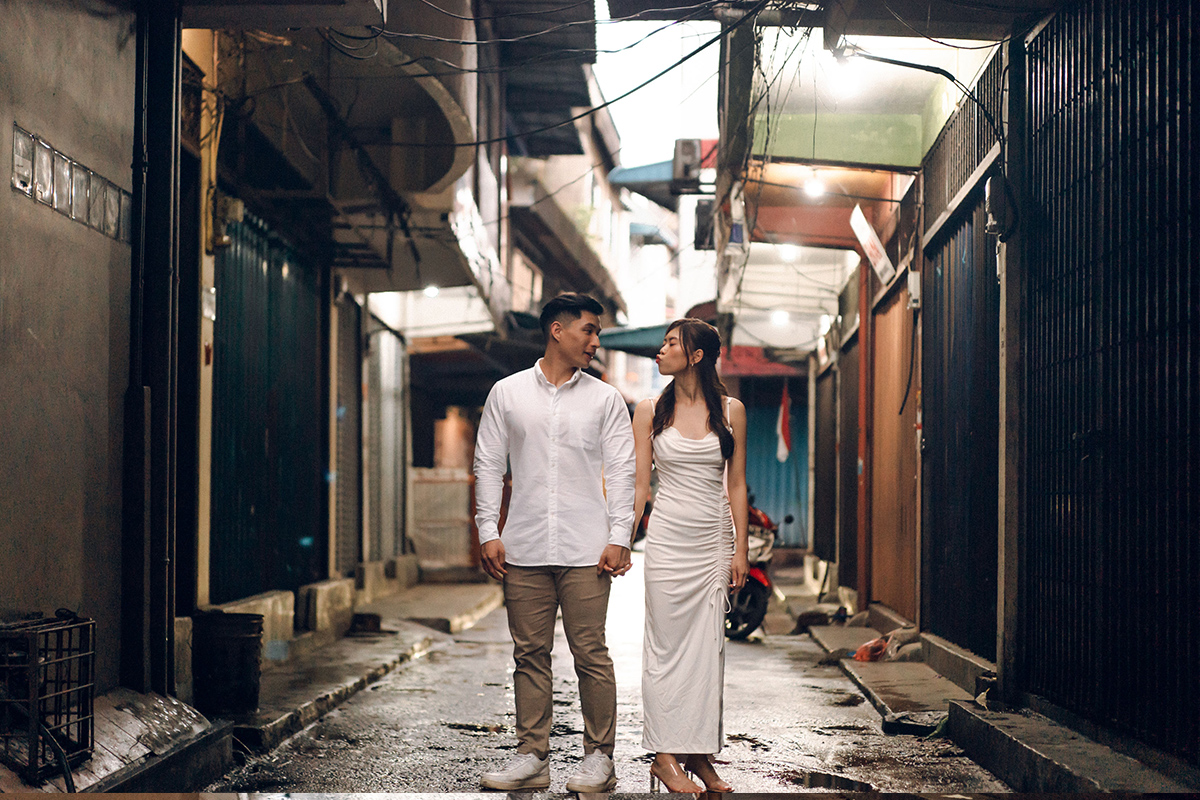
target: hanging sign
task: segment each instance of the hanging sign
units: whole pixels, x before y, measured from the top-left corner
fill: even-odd
[[[895,270],[877,234],[861,210],[861,206],[856,204],[850,216],[850,224],[863,249],[882,284],[886,286],[896,274]]]

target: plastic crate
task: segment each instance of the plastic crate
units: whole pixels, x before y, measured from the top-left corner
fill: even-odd
[[[37,786],[49,775],[61,774],[60,759],[48,737],[52,737],[64,752],[68,766],[71,770],[90,756],[93,749],[95,624],[93,620],[70,616],[0,623],[0,758],[19,773],[26,782]]]

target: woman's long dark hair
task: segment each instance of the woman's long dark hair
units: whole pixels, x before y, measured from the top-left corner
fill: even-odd
[[[729,459],[734,451],[734,438],[725,421],[725,399],[727,391],[716,370],[716,364],[721,345],[719,333],[714,326],[693,317],[674,321],[667,329],[667,334],[677,330],[682,348],[689,362],[695,350],[702,350],[702,359],[694,366],[708,412],[708,428],[718,436],[723,458]],[[656,404],[652,426],[652,435],[657,436],[673,423],[676,401],[674,379],[662,392]]]

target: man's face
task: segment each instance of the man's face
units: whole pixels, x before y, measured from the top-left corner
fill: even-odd
[[[577,320],[567,316],[553,323],[552,333],[557,332],[557,346],[561,353],[572,366],[582,369],[589,365],[599,346],[600,321],[596,314],[584,311]]]

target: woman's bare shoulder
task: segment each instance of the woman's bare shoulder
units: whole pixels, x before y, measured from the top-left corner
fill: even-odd
[[[654,399],[644,399],[637,403],[634,413],[634,421],[645,420],[649,420],[653,417],[654,409]]]

